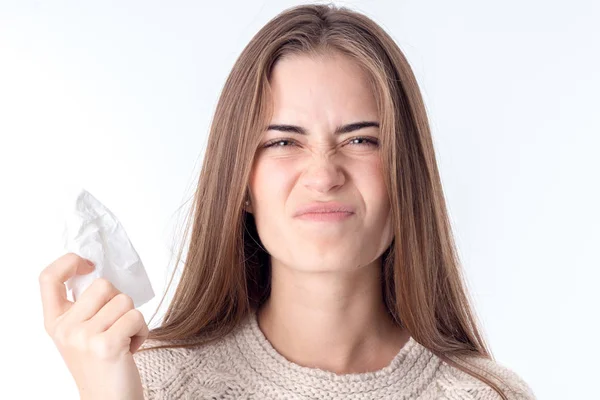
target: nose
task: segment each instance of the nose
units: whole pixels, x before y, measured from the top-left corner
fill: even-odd
[[[326,193],[334,189],[343,185],[345,181],[345,176],[341,168],[325,156],[318,157],[313,157],[313,158],[301,177],[302,183],[307,189],[322,193]]]

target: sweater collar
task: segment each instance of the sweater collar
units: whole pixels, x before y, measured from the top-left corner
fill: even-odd
[[[242,354],[246,367],[253,371],[254,378],[263,379],[272,383],[293,393],[314,398],[330,393],[348,396],[368,393],[376,397],[390,395],[397,399],[417,397],[433,379],[441,360],[419,343],[411,336],[405,344],[387,366],[376,371],[362,373],[340,374],[316,368],[305,367],[288,360],[272,346],[258,325],[257,315],[254,310],[248,315],[234,335],[239,350]]]

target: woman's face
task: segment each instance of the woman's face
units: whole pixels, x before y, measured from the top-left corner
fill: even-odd
[[[259,236],[266,250],[270,253],[273,267],[282,266],[303,271],[339,271],[364,266],[376,261],[390,244],[393,238],[390,209],[380,162],[379,131],[378,126],[369,126],[336,134],[337,127],[362,122],[379,123],[377,107],[366,75],[351,59],[337,53],[323,58],[296,56],[279,60],[275,66],[270,81],[275,109],[270,125],[292,125],[299,128],[271,128],[263,133],[250,177],[250,211],[254,215]],[[333,214],[306,214],[302,217],[295,216],[300,208],[317,203],[323,205],[329,202],[340,202],[352,209],[353,213]]]

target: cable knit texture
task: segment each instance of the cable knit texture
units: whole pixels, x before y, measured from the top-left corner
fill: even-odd
[[[256,317],[256,313],[252,313],[244,322],[228,335],[216,341],[190,349],[161,349],[136,352],[134,358],[140,372],[145,400],[187,399],[286,399],[290,400],[331,399],[365,400],[370,399],[401,399],[496,400],[501,398],[493,389],[467,374],[444,362],[412,338],[403,346],[388,366],[374,372],[339,375],[329,371],[301,366],[288,360],[275,350],[260,329]],[[533,391],[515,372],[491,360],[480,359],[476,362],[481,368],[495,372],[508,382],[510,386],[502,386],[510,400],[536,400]],[[142,347],[149,347],[165,343],[154,340],[147,340]]]

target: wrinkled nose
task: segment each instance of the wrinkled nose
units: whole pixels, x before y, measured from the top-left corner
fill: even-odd
[[[342,168],[331,160],[326,156],[319,157],[314,157],[302,175],[301,180],[303,185],[309,190],[324,193],[331,191],[343,185],[345,181],[345,176]]]

